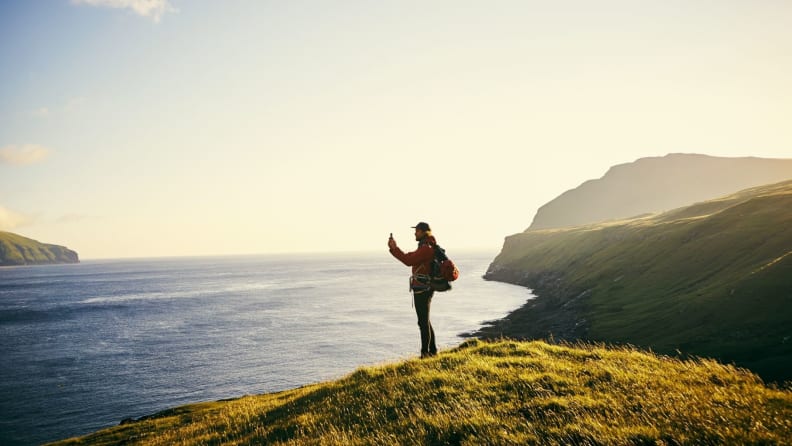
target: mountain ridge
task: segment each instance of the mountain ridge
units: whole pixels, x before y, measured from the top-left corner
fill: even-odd
[[[753,157],[729,158],[695,154],[674,153],[659,157],[648,157],[613,166],[600,178],[586,181],[576,188],[568,190],[539,208],[531,224],[525,231],[573,226],[660,212],[725,195],[743,189],[777,182],[792,178],[792,159],[772,159]]]

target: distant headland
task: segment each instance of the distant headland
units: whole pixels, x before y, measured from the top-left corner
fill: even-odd
[[[45,264],[79,263],[79,258],[78,253],[63,246],[43,243],[37,241],[11,232],[0,231],[0,266],[40,265]]]

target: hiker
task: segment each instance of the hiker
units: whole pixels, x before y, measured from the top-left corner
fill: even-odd
[[[436,241],[431,233],[431,229],[428,223],[420,222],[415,227],[415,238],[418,243],[418,247],[414,252],[405,253],[399,248],[391,235],[388,241],[388,246],[392,255],[406,265],[412,267],[412,275],[410,279],[410,288],[413,293],[414,303],[420,329],[421,345],[421,359],[437,355],[435,336],[429,317],[431,301],[434,291],[429,285],[432,263],[435,255],[434,248]]]

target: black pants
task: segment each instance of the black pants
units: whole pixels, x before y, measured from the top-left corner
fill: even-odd
[[[421,343],[421,355],[438,353],[435,341],[435,335],[429,318],[431,301],[434,291],[429,290],[422,292],[414,292],[414,303],[418,321],[418,325],[420,329]]]

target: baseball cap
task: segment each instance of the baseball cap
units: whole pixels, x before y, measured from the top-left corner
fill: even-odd
[[[425,231],[430,231],[431,229],[428,223],[424,222],[420,222],[416,225],[411,228],[418,229]]]

